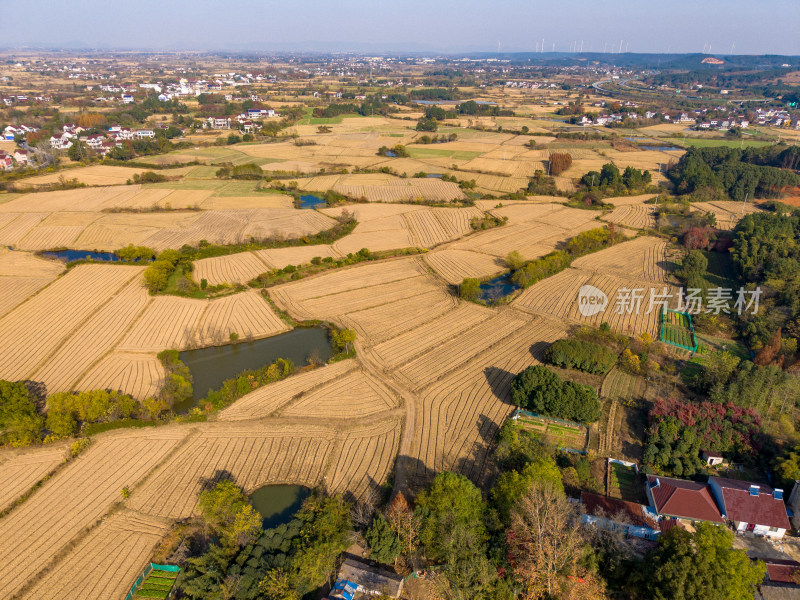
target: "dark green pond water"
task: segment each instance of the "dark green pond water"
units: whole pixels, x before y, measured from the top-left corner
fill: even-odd
[[[313,356],[319,361],[327,362],[332,353],[327,330],[321,327],[295,328],[286,333],[251,342],[243,342],[180,352],[179,357],[189,369],[193,378],[193,400],[182,405],[175,405],[175,411],[180,412],[188,410],[200,399],[206,396],[209,390],[218,389],[226,379],[232,378],[246,370],[257,369],[273,362],[279,358],[289,359],[297,366],[308,364],[308,359]]]
[[[299,510],[304,500],[310,495],[311,491],[306,487],[295,485],[269,485],[256,489],[250,497],[250,502],[263,518],[263,529],[273,528],[290,521],[295,513]]]

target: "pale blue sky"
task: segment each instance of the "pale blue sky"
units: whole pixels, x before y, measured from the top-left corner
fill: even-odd
[[[583,40],[583,51],[601,51],[622,45],[632,52],[700,52],[708,42],[713,53],[729,53],[735,42],[734,53],[761,54],[800,54],[800,0],[573,0],[567,3],[559,0],[221,0],[24,0],[0,3],[0,47],[32,46],[101,48],[290,50],[417,51],[459,52],[496,51],[499,43],[503,51],[534,51],[544,38],[544,50],[566,51]]]

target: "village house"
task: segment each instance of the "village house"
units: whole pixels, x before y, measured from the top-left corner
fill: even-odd
[[[231,125],[231,119],[228,117],[208,117],[204,123],[204,127],[215,129],[230,129]]]
[[[133,131],[133,135],[138,139],[154,138],[156,133],[151,129],[138,129]]]
[[[646,493],[650,506],[661,516],[672,517],[689,521],[707,521],[720,524],[724,523],[724,517],[715,501],[709,485],[690,481],[651,475],[647,475]]]
[[[97,134],[93,134],[81,140],[91,149],[97,150],[101,147],[104,140],[104,136]]]
[[[587,492],[581,492],[582,523],[608,530],[623,530],[625,535],[650,540],[656,540],[661,533],[657,514],[650,507],[640,504]]]
[[[393,598],[398,598],[402,591],[404,579],[400,576],[347,557],[340,567],[336,582],[327,596],[327,600],[365,600],[373,596],[383,595]]]
[[[30,158],[30,154],[28,150],[20,149],[16,149],[13,156],[14,159],[18,165],[28,165]]]
[[[10,154],[0,151],[0,170],[11,170],[13,167],[13,158]]]
[[[711,476],[708,483],[713,492],[715,498],[727,520],[732,522],[737,533],[747,532],[780,540],[791,526],[783,499],[783,489],[773,489],[766,485],[719,477]]]

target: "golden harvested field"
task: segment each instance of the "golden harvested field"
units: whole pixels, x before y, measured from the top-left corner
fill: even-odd
[[[637,279],[641,279],[657,283],[667,283],[669,272],[667,256],[668,243],[663,239],[647,236],[643,236],[632,240],[618,244],[607,249],[576,259],[572,264],[573,268]]]
[[[623,226],[639,229],[647,228],[651,229],[655,228],[655,208],[651,205],[641,205],[632,205],[620,206],[603,216],[603,220]]]
[[[242,252],[229,255],[202,259],[194,262],[193,278],[199,283],[204,279],[211,285],[245,283],[249,281],[258,275],[272,269],[271,265],[263,261],[257,253],[251,252]]]
[[[129,352],[157,352],[165,348],[184,349],[190,347],[195,337],[199,320],[207,305],[207,301],[170,296],[159,296],[154,298],[140,318],[136,322],[118,346],[119,350]]]
[[[88,318],[84,324],[74,333],[64,340],[58,349],[33,375],[34,380],[45,383],[48,394],[64,391],[71,391],[80,376],[118,343],[127,329],[141,313],[151,298],[139,280],[135,278]]]
[[[255,289],[212,300],[200,300],[170,296],[156,296],[119,345],[118,350],[129,352],[157,352],[166,348],[183,349],[213,343],[220,344],[228,341],[231,332],[236,332],[242,339],[266,337],[287,330],[287,325],[276,316],[268,304]]]
[[[204,484],[220,479],[228,472],[237,484],[250,491],[264,484],[293,481],[314,485],[320,482],[328,455],[334,443],[329,429],[312,426],[272,426],[230,423],[208,425],[190,437],[179,453],[166,462],[131,498],[130,507],[143,513],[176,519],[185,518],[194,514],[198,495]]]
[[[132,178],[134,174],[142,173],[146,169],[117,166],[95,165],[70,169],[61,173],[54,173],[26,179],[24,183],[32,185],[40,185],[57,183],[60,176],[69,179],[76,179],[80,182],[90,186],[105,186],[125,184],[128,179]],[[170,175],[178,175],[178,173],[170,171]]]
[[[352,418],[362,418],[381,413],[396,408],[398,404],[396,398],[379,380],[356,367],[340,377],[326,383],[315,389],[307,391],[294,399],[278,411],[281,416],[292,417],[308,417],[320,419],[326,419],[333,416]]]
[[[5,567],[0,574],[0,596],[7,598],[12,597],[41,570],[83,530],[93,525],[117,502],[121,500],[120,490],[125,486],[132,487],[173,450],[185,434],[173,428],[160,428],[152,431],[137,430],[120,433],[100,439],[87,451],[41,487],[25,502],[0,521],[0,557]]]
[[[466,277],[479,278],[498,273],[506,268],[503,260],[495,256],[472,251],[450,248],[427,254],[422,259],[447,282],[454,285],[460,284]]]
[[[437,318],[371,348],[372,353],[378,361],[387,368],[394,370],[435,348],[447,342],[470,329],[478,326],[494,316],[493,311],[471,303],[461,303],[457,308],[444,314]]]
[[[570,268],[535,284],[523,292],[513,303],[519,308],[561,320],[598,326],[603,322],[608,322],[612,330],[634,336],[647,332],[655,338],[658,334],[661,306],[658,302],[661,295],[666,293],[671,295],[667,300],[670,306],[674,305],[676,288],[643,279],[625,278],[588,270],[584,262],[584,269]],[[604,310],[593,316],[583,317],[579,311],[579,289],[585,285],[590,285],[602,291],[608,297],[608,304]]]
[[[4,249],[0,251],[0,316],[4,315],[39,290],[53,281],[63,270],[63,264],[56,261],[45,260],[37,258],[30,254],[21,252],[15,252]]]
[[[525,322],[524,318],[517,317],[512,311],[503,311],[487,320],[483,321],[471,328],[458,333],[440,345],[434,347],[426,352],[418,353],[410,360],[396,370],[395,375],[412,389],[419,390],[478,355],[483,353],[491,346],[520,329]],[[444,319],[440,319],[438,323],[433,324],[432,328],[439,326]]]
[[[418,259],[404,258],[373,264],[363,264],[276,287],[270,293],[272,298],[281,308],[300,318],[334,318],[340,315],[373,307],[400,299],[412,297],[430,290],[435,286],[427,279],[425,269]]]
[[[260,388],[251,392],[220,413],[219,418],[224,421],[233,421],[265,418],[273,415],[280,408],[296,398],[300,398],[310,391],[320,388],[358,368],[355,360],[348,359],[322,367],[302,372],[291,377]]]
[[[0,454],[0,511],[7,509],[36,483],[58,466],[67,457],[67,447],[64,443],[39,448],[13,451],[9,450]]]
[[[310,263],[314,257],[324,258],[329,256],[335,258],[340,256],[332,246],[328,245],[310,245],[308,246],[302,246],[262,250],[256,251],[255,254],[272,268],[283,268],[289,265],[298,265]]]
[[[398,451],[400,436],[399,420],[385,419],[381,421],[375,421],[362,428],[348,432],[343,436],[336,458],[326,476],[330,491],[341,493],[348,491],[357,499],[362,497],[369,491],[375,492],[380,484],[386,480],[393,467]]]
[[[206,345],[229,341],[231,333],[236,333],[243,339],[262,337],[290,330],[289,326],[275,314],[258,290],[250,290],[210,301],[207,308],[199,320],[197,336],[199,345]]]
[[[22,597],[31,600],[60,600],[66,598],[80,598],[86,600],[104,600],[110,598],[123,598],[143,567],[150,558],[155,547],[169,529],[167,521],[131,511],[124,511],[113,515],[95,528],[46,574],[38,579]]]
[[[444,289],[433,286],[427,290],[406,298],[402,298],[366,309],[347,313],[342,319],[348,326],[354,328],[360,336],[367,337],[372,343],[379,343],[400,334],[441,315],[457,306],[458,302],[451,294],[446,293]]]
[[[714,202],[700,202],[692,203],[691,207],[695,210],[713,213],[717,220],[716,226],[721,229],[730,230],[734,228],[741,218],[745,215],[754,213],[762,210],[758,206],[752,203],[744,204],[738,202],[726,201],[718,201]]]
[[[144,268],[98,265],[82,265],[72,269],[69,273],[58,279],[0,319],[0,347],[4,348],[0,361],[0,377],[9,380],[20,380],[28,378],[47,357],[58,347],[62,340],[94,314],[119,290],[135,278],[140,276]]]
[[[406,475],[418,481],[428,481],[434,472],[450,470],[462,473],[476,481],[481,481],[486,475],[486,459],[500,425],[512,410],[509,401],[510,382],[514,375],[526,367],[537,363],[548,344],[564,336],[564,326],[538,318],[531,322],[524,322],[481,352],[419,392],[415,410],[415,425],[409,451],[410,461]]]
[[[118,186],[26,194],[0,205],[0,244],[28,250],[42,250],[60,247],[93,250],[115,250],[128,244],[146,245],[155,249],[178,248],[184,244],[196,245],[202,240],[223,244],[245,241],[251,237],[261,238],[274,236],[295,237],[314,234],[333,225],[333,221],[317,211],[294,209],[289,196],[277,194],[265,194],[263,198],[277,200],[265,202],[247,197],[237,204],[235,196],[221,199],[211,198],[213,190],[189,190]],[[147,212],[152,206],[187,208],[202,206],[207,199],[218,208],[206,210]],[[107,212],[116,209],[144,209],[145,212]]]
[[[159,360],[152,354],[127,353],[115,351],[106,356],[90,369],[74,387],[78,391],[85,391],[99,389],[119,390],[129,394],[141,401],[157,394],[163,383],[165,372]]]

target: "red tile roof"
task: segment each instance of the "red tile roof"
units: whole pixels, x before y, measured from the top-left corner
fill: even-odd
[[[648,480],[656,509],[659,514],[691,519],[723,523],[722,515],[712,495],[710,486],[696,482],[663,477],[648,474]],[[657,479],[660,485],[653,487]]]
[[[793,560],[771,559],[761,559],[765,562],[767,569],[767,579],[772,582],[784,583],[788,583],[792,584],[796,583],[793,577],[800,567],[800,563]]]
[[[753,484],[749,482],[718,477],[710,477],[709,482],[714,481],[722,490],[726,518],[732,521],[779,528],[787,530],[791,528],[783,500],[774,498],[772,488],[763,484]],[[751,485],[759,485],[759,492],[757,496],[751,495],[749,490]]]
[[[644,505],[604,496],[597,494],[585,492],[581,492],[581,501],[585,514],[600,515],[611,520],[620,513],[631,522],[629,524],[641,527],[648,527],[658,531],[658,524],[656,520],[647,517],[644,511],[648,508]]]

